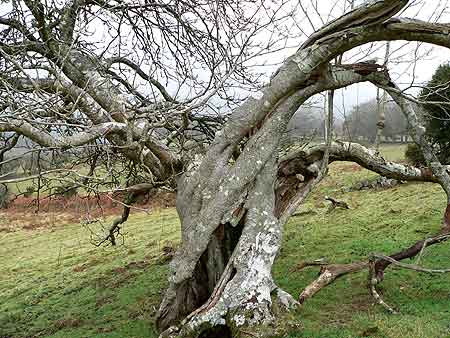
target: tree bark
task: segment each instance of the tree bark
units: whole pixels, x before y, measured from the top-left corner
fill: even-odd
[[[406,23],[385,22],[408,2],[406,0],[369,2],[340,19],[334,21],[309,39],[296,54],[288,58],[266,87],[235,110],[221,132],[217,134],[213,143],[199,167],[183,176],[178,183],[177,208],[181,221],[182,241],[181,246],[170,265],[169,287],[161,304],[157,321],[163,337],[188,337],[245,336],[247,331],[258,337],[273,336],[279,322],[276,314],[277,304],[282,304],[285,309],[298,303],[277,287],[271,276],[272,265],[280,248],[283,226],[323,176],[321,169],[324,161],[324,154],[329,154],[330,161],[352,157],[370,169],[385,172],[386,176],[405,177],[410,180],[439,180],[437,171],[425,172],[415,168],[388,162],[362,147],[333,144],[311,152],[299,153],[285,159],[278,159],[279,142],[288,122],[299,106],[316,93],[337,88],[361,81],[375,81],[379,78],[386,79],[383,66],[370,64],[340,65],[332,69],[329,65],[330,60],[349,49],[367,42],[383,39],[391,40],[410,37],[404,33]],[[414,36],[416,40],[426,39],[442,45],[450,45],[445,34],[437,34],[433,31]],[[222,236],[233,239],[229,241],[221,240]],[[416,22],[410,29],[417,30]]]
[[[407,120],[410,127],[410,133],[414,141],[420,148],[429,167],[429,172],[441,186],[446,193],[447,197],[447,206],[444,213],[441,230],[436,235],[424,240],[419,241],[410,247],[405,249],[390,256],[390,257],[397,261],[414,257],[422,251],[426,247],[443,241],[447,239],[446,235],[450,234],[450,172],[449,167],[442,164],[437,157],[433,150],[432,146],[425,136],[425,129],[420,123],[416,111],[419,107],[406,100],[400,93],[400,89],[391,81],[385,78],[373,82],[379,86],[383,86],[400,107]],[[384,271],[391,263],[385,260],[379,260],[375,263],[374,270],[377,281],[380,282],[384,279]]]
[[[271,277],[271,267],[281,244],[282,227],[289,217],[305,199],[313,187],[323,176],[319,174],[324,155],[309,158],[305,166],[296,165],[294,172],[279,169],[278,151],[280,140],[291,117],[302,103],[313,94],[330,88],[338,88],[353,82],[366,80],[377,72],[377,67],[370,67],[361,75],[362,65],[353,67],[338,66],[333,72],[327,66],[321,70],[324,81],[316,82],[297,91],[275,107],[273,111],[259,123],[240,115],[233,116],[250,126],[256,126],[256,132],[247,127],[251,134],[238,133],[234,128],[232,134],[219,134],[202,164],[192,173],[185,174],[178,185],[177,208],[182,224],[182,245],[170,266],[172,271],[169,287],[161,304],[157,322],[159,328],[167,335],[198,336],[218,325],[228,328],[234,334],[248,325],[253,330],[260,325],[276,321],[272,312],[274,304],[279,303],[287,305],[294,304],[293,298],[278,290]],[[236,160],[231,159],[238,142],[233,137],[240,140],[248,136],[244,149]],[[225,235],[232,239],[227,247],[223,248],[223,241],[219,245],[221,230],[234,233]],[[177,328],[170,327],[184,319]],[[193,311],[186,319],[186,313]],[[235,123],[233,117],[230,123]]]

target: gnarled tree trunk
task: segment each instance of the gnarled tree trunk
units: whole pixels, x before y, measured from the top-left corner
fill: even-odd
[[[218,337],[245,336],[247,332],[256,337],[275,336],[278,327],[276,312],[277,303],[289,308],[297,303],[292,297],[278,288],[272,278],[272,266],[281,245],[283,225],[323,176],[321,169],[325,152],[330,151],[330,161],[339,158],[354,158],[369,168],[392,176],[415,180],[436,180],[433,175],[425,175],[419,170],[386,162],[378,156],[351,144],[335,144],[312,152],[299,154],[280,160],[278,155],[280,140],[290,119],[302,103],[314,94],[363,81],[375,81],[380,78],[389,80],[383,66],[364,63],[331,67],[328,63],[336,56],[356,46],[372,41],[411,38],[400,21],[385,22],[407,4],[406,0],[369,2],[331,23],[315,34],[292,56],[284,64],[273,77],[269,85],[249,99],[234,112],[222,131],[218,134],[199,167],[183,176],[178,183],[177,208],[181,221],[182,244],[170,266],[169,286],[160,307],[157,322],[163,337]],[[415,35],[415,39],[433,39],[436,43],[445,45],[444,36],[426,31],[425,36]]]

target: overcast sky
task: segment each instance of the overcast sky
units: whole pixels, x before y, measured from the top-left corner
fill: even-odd
[[[450,54],[446,48],[432,46],[427,44],[409,43],[402,41],[391,42],[391,49],[389,68],[391,76],[401,88],[425,84],[431,77],[438,66],[450,60]],[[436,22],[450,22],[450,0],[417,0],[410,2],[409,6],[398,16]],[[302,29],[309,34],[313,31],[310,20],[315,27],[321,27],[321,21],[311,2],[317,3],[319,12],[324,20],[330,20],[338,16],[345,10],[349,10],[349,0],[316,1],[300,0],[310,19],[303,15]],[[356,104],[376,98],[376,88],[370,84],[362,83],[338,91],[336,95],[336,107],[338,111],[344,108],[348,111]],[[373,49],[378,50],[374,55],[383,63],[385,48],[385,43],[379,43]],[[360,61],[357,51],[350,51],[346,56],[348,61]],[[417,93],[419,88],[411,88],[409,93]],[[368,46],[363,46],[359,50],[366,50]],[[355,1],[358,5],[364,1]]]
[[[416,87],[427,82],[439,65],[450,61],[450,54],[447,49],[440,47],[434,47],[428,44],[410,43],[403,41],[393,41],[390,47],[390,61],[388,67],[392,77],[402,89],[412,86],[408,93],[414,94],[420,90]],[[299,38],[299,43],[314,31],[313,26],[317,29],[322,26],[323,21],[327,22],[339,16],[345,11],[349,10],[349,0],[332,0],[328,1],[306,0],[299,0],[308,16],[302,14],[303,10],[299,11],[300,17],[296,20],[300,26],[299,30],[304,32],[303,36]],[[397,16],[424,20],[433,22],[450,23],[450,0],[411,0],[407,8]],[[337,91],[335,98],[335,103],[338,113],[344,109],[348,112],[354,105],[367,101],[376,97],[376,88],[370,84],[362,83]],[[362,61],[360,51],[366,51],[369,47],[364,45],[360,48],[349,52],[343,58],[348,62]],[[377,57],[383,63],[385,51],[385,42],[370,46],[375,51],[370,58]],[[296,49],[286,50],[277,56],[284,59],[293,53]],[[355,1],[355,5],[361,4],[364,0]],[[315,9],[313,4],[318,4]]]
[[[276,54],[272,54],[264,59],[257,59],[258,64],[270,63],[274,66],[259,67],[259,72],[263,72],[267,81],[283,60],[294,53],[304,40],[316,29],[320,28],[324,23],[336,18],[350,10],[350,0],[289,0],[287,10],[295,8],[297,15],[290,22],[286,22],[286,26],[291,30],[289,35],[294,37],[288,43],[289,48],[285,48]],[[428,81],[438,66],[450,60],[450,54],[447,49],[416,43],[407,43],[403,41],[396,41],[391,43],[391,52],[389,66],[391,76],[403,89],[412,86],[419,86]],[[410,0],[409,6],[398,16],[416,18],[427,21],[450,22],[450,0]],[[336,108],[338,112],[344,110],[349,111],[355,105],[376,97],[376,89],[370,84],[358,84],[338,91],[336,95]],[[347,53],[344,58],[344,62],[355,62],[364,60],[362,51],[367,51],[368,46],[363,46]],[[93,21],[93,34],[90,38],[91,40],[106,41],[109,33],[106,26],[102,28]],[[375,51],[369,58],[378,57],[383,63],[385,43],[377,43],[369,47]],[[10,12],[10,6],[4,2],[0,7],[0,16]],[[173,83],[168,86],[175,93],[177,89],[178,83]],[[266,3],[276,6],[282,0],[274,0]],[[267,37],[263,34],[255,38],[263,42]],[[418,87],[412,87],[411,93],[418,92]],[[355,0],[355,5],[361,4],[365,0]]]
[[[293,54],[307,37],[326,23],[340,16],[344,13],[350,11],[350,0],[286,0],[285,13],[295,8],[296,16],[282,23],[289,28],[291,37],[287,43],[288,47],[283,49],[276,53],[253,60],[256,65],[270,64],[270,66],[255,66],[256,71],[263,74],[267,81],[285,59]],[[450,60],[448,49],[414,42],[410,43],[403,41],[392,41],[390,48],[391,52],[389,57],[390,61],[388,66],[392,77],[401,88],[406,88],[413,86],[408,93],[416,93],[420,90],[416,86],[420,86],[427,82],[439,65]],[[410,0],[409,4],[398,16],[418,19],[435,22],[450,22],[450,0]],[[370,84],[362,83],[337,91],[335,98],[337,116],[344,110],[349,111],[357,104],[367,101],[376,97],[376,88]],[[379,63],[383,63],[385,51],[385,42],[362,46],[345,54],[344,62],[357,62],[366,60],[367,50],[372,50],[370,58],[379,57]],[[108,39],[108,31],[105,26],[103,31],[99,30],[94,20],[91,25],[97,29],[92,37],[93,40]],[[167,84],[169,91],[173,93],[180,93],[177,82]],[[266,0],[267,4],[276,8],[283,0]],[[264,44],[267,38],[266,33],[262,33],[254,39]],[[355,6],[359,5],[366,0],[355,0]],[[206,78],[208,74],[197,74]],[[283,44],[287,41],[283,40],[279,43]],[[243,91],[243,95],[248,95]]]

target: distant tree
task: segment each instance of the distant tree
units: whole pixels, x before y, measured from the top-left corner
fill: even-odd
[[[437,149],[437,153],[441,161],[446,163],[450,162],[450,104],[450,64],[444,64],[439,66],[431,79],[421,93],[419,98],[427,103],[424,106],[424,119],[428,135]]]
[[[347,136],[353,139],[357,137],[363,137],[370,142],[373,143],[376,137],[377,132],[376,125],[378,120],[377,103],[375,99],[373,99],[354,108],[346,118],[344,124],[344,136]],[[399,107],[393,102],[388,102],[386,105],[385,118],[385,126],[383,130],[383,136],[394,138],[399,135],[406,135],[407,122]]]
[[[359,137],[363,137],[370,142],[374,142],[376,135],[376,128],[375,128],[377,121],[377,117],[376,102],[373,100],[361,104],[353,109],[347,119],[347,129],[348,136],[352,139]]]
[[[288,137],[319,137],[323,136],[323,122],[324,124],[323,112],[320,108],[314,107],[303,107],[294,115],[287,128]]]
[[[395,137],[399,135],[407,135],[407,122],[399,106],[393,102],[387,102],[386,107],[385,126],[383,130],[383,135],[387,137]]]

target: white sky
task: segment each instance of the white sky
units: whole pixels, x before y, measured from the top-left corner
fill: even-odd
[[[393,41],[390,47],[390,61],[388,66],[392,78],[403,89],[413,86],[421,86],[429,80],[439,65],[450,61],[450,54],[448,48],[436,47],[427,44],[409,43],[402,41]],[[302,37],[298,38],[297,47],[310,34],[314,31],[312,24],[317,29],[323,25],[323,21],[327,22],[339,16],[350,9],[349,0],[332,0],[328,1],[308,0],[299,0],[306,12],[307,16],[300,10],[300,16],[296,20],[298,25],[297,29],[302,32]],[[450,0],[411,0],[407,8],[396,16],[414,18],[433,22],[450,23]],[[376,89],[372,84],[362,83],[337,91],[335,98],[335,103],[337,112],[345,110],[350,111],[354,105],[367,101],[376,97]],[[344,62],[355,62],[364,60],[358,52],[367,50],[367,45],[351,51],[344,55]],[[386,43],[379,43],[372,46],[373,52],[368,59],[376,57],[383,63]],[[283,59],[295,52],[295,48],[281,52],[276,56]],[[418,87],[409,89],[408,93],[413,94],[418,93]],[[361,4],[364,0],[356,0],[355,5]]]
[[[272,64],[272,66],[256,67],[256,71],[264,73],[267,80],[283,60],[294,53],[300,44],[316,29],[323,25],[323,22],[327,22],[341,15],[350,9],[349,0],[289,0],[287,8],[296,8],[298,14],[290,20],[286,20],[286,26],[289,31],[289,35],[294,37],[289,40],[288,45],[289,47],[267,57],[262,57],[257,60],[257,64]],[[450,54],[448,49],[421,44],[397,41],[391,43],[391,51],[389,67],[391,75],[396,82],[403,88],[413,85],[419,85],[428,81],[438,66],[443,63],[450,61]],[[450,0],[411,0],[407,9],[398,16],[421,19],[429,21],[450,22]],[[377,90],[370,84],[358,84],[338,91],[336,95],[336,108],[338,112],[344,109],[348,111],[355,105],[374,98]],[[367,45],[346,54],[344,60],[349,62],[362,61],[361,56],[358,52],[367,50]],[[97,30],[91,39],[106,42],[108,33],[106,27],[101,28],[97,25]],[[380,43],[371,47],[376,50],[369,58],[377,57],[383,60],[385,43]],[[10,10],[8,5],[4,3],[0,7],[0,15],[4,15]],[[255,38],[263,43],[267,37],[262,34]],[[275,0],[267,4],[275,6],[283,0]],[[173,92],[177,90],[175,82],[173,86],[169,85],[169,89],[173,87]],[[308,16],[304,14],[298,4],[302,5]],[[355,0],[356,6],[364,0]],[[418,61],[414,62],[415,57],[419,57]],[[417,88],[410,93],[418,92]]]
[[[325,22],[331,21],[350,10],[350,0],[290,0],[287,4],[285,12],[295,7],[297,13],[296,17],[286,20],[285,26],[289,28],[292,37],[288,41],[288,47],[276,53],[253,60],[256,65],[267,64],[271,66],[255,66],[255,71],[263,73],[267,82],[279,66],[282,61],[294,53],[305,39]],[[426,44],[408,43],[404,41],[393,41],[390,48],[391,52],[389,67],[391,76],[402,89],[412,85],[420,85],[428,81],[438,66],[443,63],[450,61],[450,54],[447,48],[435,47]],[[396,16],[415,18],[428,21],[450,22],[450,0],[410,0],[408,7],[401,13]],[[354,105],[370,100],[376,96],[376,89],[373,85],[362,83],[337,91],[335,98],[337,117],[339,117],[339,111],[350,111]],[[366,59],[366,49],[371,48],[374,52],[370,54],[370,58],[378,57],[381,64],[385,53],[385,42],[358,48],[347,53],[344,58],[344,62],[357,62]],[[98,28],[93,39],[108,40],[108,32],[105,26],[101,32]],[[168,88],[173,94],[179,90],[178,83],[168,83]],[[268,37],[262,33],[255,37],[255,41],[264,43]],[[275,7],[283,0],[273,0],[271,5]],[[301,3],[309,18],[303,12],[297,4]],[[355,6],[364,2],[364,0],[355,0]],[[414,88],[408,93],[417,93],[418,89]],[[207,74],[200,74],[198,76],[207,78]],[[242,91],[242,95],[246,95],[246,91]],[[271,3],[267,1],[269,8]],[[285,44],[284,39],[280,43]]]

